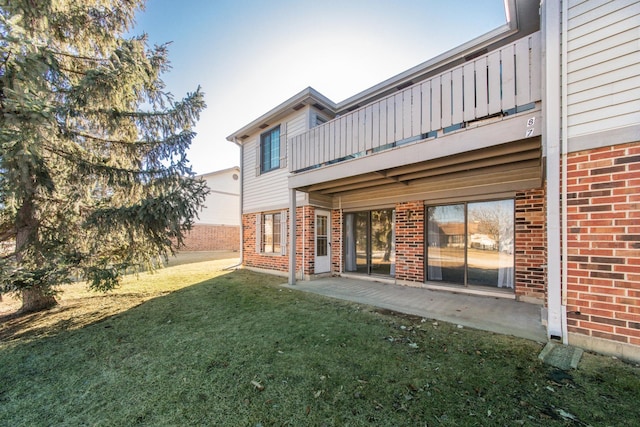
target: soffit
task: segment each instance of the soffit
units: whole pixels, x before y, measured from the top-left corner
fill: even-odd
[[[299,188],[298,190],[324,196],[339,197],[388,193],[399,194],[408,194],[436,190],[454,189],[474,185],[486,185],[504,182],[540,180],[541,174],[541,139],[538,137],[494,146],[422,162],[411,163],[401,166],[328,181]]]

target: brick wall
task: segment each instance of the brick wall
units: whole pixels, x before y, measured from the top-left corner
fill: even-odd
[[[634,143],[569,154],[567,173],[568,230],[568,290],[567,294],[568,328],[570,332],[640,346],[640,143]]]
[[[289,243],[289,226],[290,216],[287,214],[287,222],[282,225],[287,227],[287,255],[273,254],[261,254],[256,252],[256,217],[257,213],[243,215],[243,230],[244,234],[243,251],[243,264],[248,267],[258,268],[283,272],[288,272],[289,268],[289,261],[288,254],[290,251],[288,247]],[[305,275],[313,274],[314,270],[315,254],[314,226],[315,208],[311,206],[296,207],[296,269],[298,278],[302,267]],[[303,249],[306,251],[303,257]]]
[[[333,210],[331,214],[331,271],[338,274],[341,270],[343,252],[342,233],[343,215],[341,210]]]
[[[414,201],[396,204],[395,221],[396,251],[396,279],[420,283],[424,282],[424,238],[425,210],[423,201]]]
[[[314,227],[315,215],[315,208],[311,206],[303,206],[296,209],[297,216],[296,237],[296,245],[297,249],[296,266],[297,271],[304,267],[304,275],[313,274],[315,263],[315,231]]]
[[[239,251],[240,247],[240,226],[195,224],[189,232],[185,236],[184,243],[186,244],[179,250],[184,251]]]
[[[517,192],[515,199],[515,293],[519,299],[534,299],[544,301],[546,296],[546,265],[547,261],[546,238],[546,195],[545,189],[535,189],[524,192]]]
[[[279,254],[261,254],[256,252],[256,216],[260,214],[244,214],[242,218],[244,235],[243,240],[243,263],[245,266],[284,272],[288,272],[288,256]],[[286,226],[288,227],[288,217]]]

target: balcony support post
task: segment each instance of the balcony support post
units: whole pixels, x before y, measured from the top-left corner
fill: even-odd
[[[290,216],[289,225],[289,261],[288,284],[292,286],[296,284],[296,213],[296,189],[290,189],[289,200],[289,218]]]

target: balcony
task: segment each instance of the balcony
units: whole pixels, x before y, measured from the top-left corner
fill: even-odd
[[[540,31],[532,34],[402,90],[314,128],[288,140],[289,170],[295,174],[388,150],[418,141],[436,139],[463,132],[486,120],[507,120],[517,113],[535,108],[541,97],[541,40]],[[524,133],[521,137],[536,136],[532,133]]]

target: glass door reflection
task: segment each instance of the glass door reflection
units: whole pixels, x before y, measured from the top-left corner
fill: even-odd
[[[378,210],[345,214],[345,271],[367,274],[395,276],[395,213],[393,209]]]
[[[428,267],[427,272],[428,280],[435,281],[440,281],[463,284],[465,283],[465,219],[464,204],[436,206],[427,208],[428,222],[427,252],[428,260]]]

